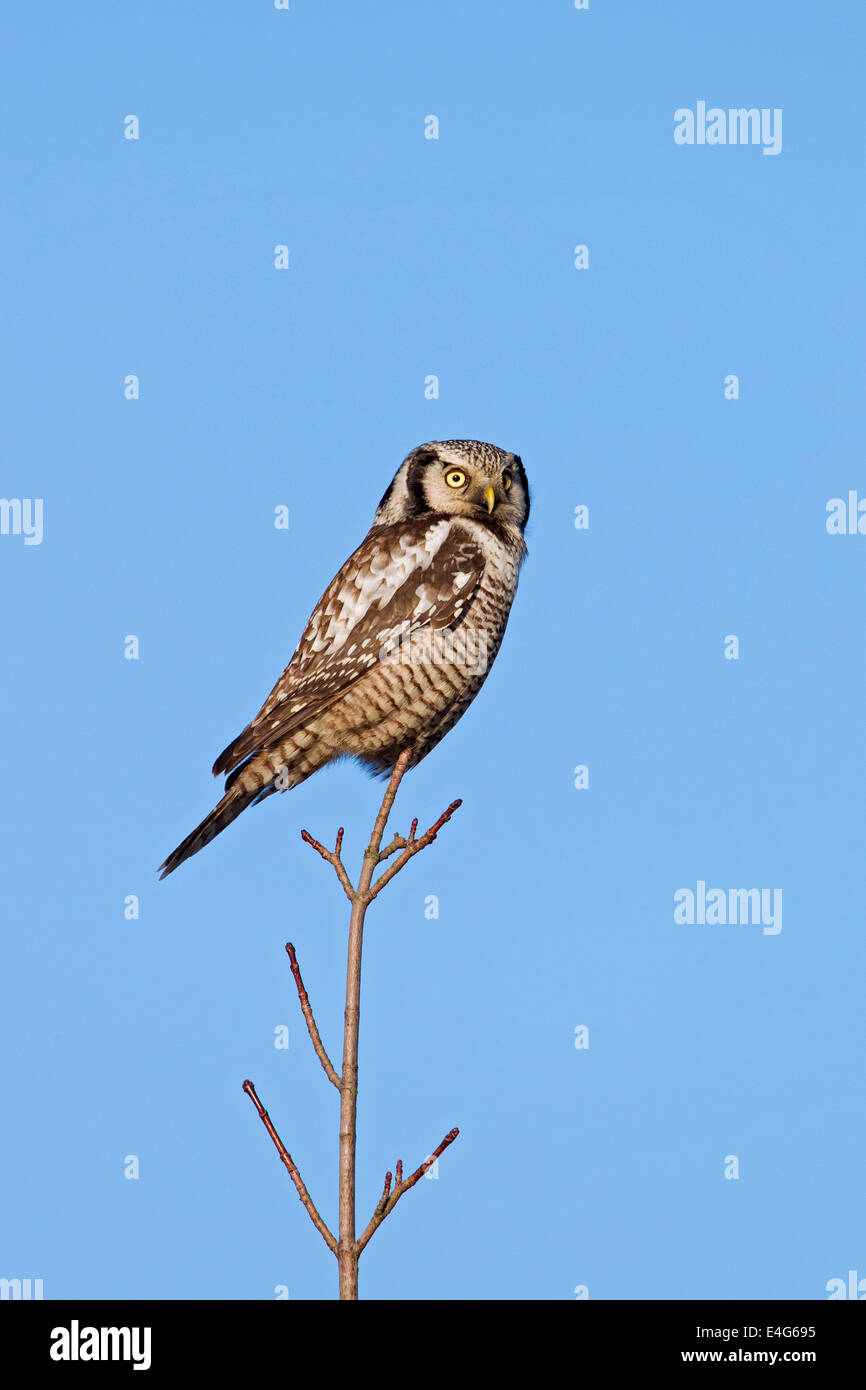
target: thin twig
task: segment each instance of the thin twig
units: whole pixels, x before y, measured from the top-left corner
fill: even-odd
[[[243,1089],[250,1095],[311,1218],[338,1260],[340,1299],[355,1300],[358,1296],[358,1262],[361,1251],[403,1194],[414,1186],[459,1133],[452,1129],[431,1157],[404,1181],[402,1160],[396,1164],[394,1175],[387,1173],[381,1197],[369,1224],[358,1241],[355,1235],[355,1187],[361,967],[365,915],[369,904],[414,855],[431,843],[462,802],[454,801],[424,835],[417,839],[418,819],[412,821],[408,838],[396,833],[384,850],[381,843],[399,786],[412,760],[413,748],[402,751],[393,767],[363,859],[356,889],[351,882],[342,861],[343,828],[338,830],[334,851],[329,850],[304,829],[301,837],[332,867],[352,905],[349,928],[342,1075],[336,1073],[322,1042],[291,942],[286,947],[308,1032],[324,1071],[340,1093],[339,1176],[339,1236],[336,1240],[315,1208],[296,1168],[248,1080]],[[377,866],[396,854],[397,858],[373,881]]]
[[[386,1174],[384,1184],[382,1196],[376,1208],[376,1212],[383,1211],[387,1203],[390,1191],[392,1180],[392,1174],[389,1170]]]
[[[393,838],[389,845],[379,852],[378,857],[378,862],[382,862],[386,860],[398,850],[405,848],[408,842],[406,838],[396,832]]]
[[[377,860],[383,834],[401,781],[411,761],[413,750],[410,746],[401,752],[395,764],[379,810],[365,857],[370,856]]]
[[[304,986],[296,956],[295,949],[292,943],[287,943],[285,948],[290,960],[290,965],[297,989],[303,1014],[314,1049],[329,1080],[339,1091],[341,1084],[341,1079],[332,1064],[321,1040],[307,992]]]
[[[412,750],[410,746],[399,755],[388,783],[363,860],[350,916],[341,1094],[339,1163],[339,1240],[338,1255],[340,1300],[356,1300],[358,1296],[358,1258],[355,1235],[355,1186],[361,969],[364,923],[373,873],[378,863],[383,834],[401,780],[411,760]]]
[[[457,809],[463,804],[459,798],[452,803],[433,825],[418,839],[414,839],[414,832],[417,827],[417,820],[413,822],[413,828],[400,856],[379,877],[368,890],[368,901],[372,902],[378,894],[401,870],[412,857],[433,842],[436,838],[439,830],[446,824]]]
[[[244,1080],[243,1089],[253,1102],[259,1115],[273,1142],[298,1192],[300,1199],[307,1210],[313,1223],[333,1253],[337,1254],[337,1241],[320,1215],[305,1186],[298,1169],[284,1145],[271,1121],[267,1112],[258,1097],[253,1083],[249,1080]]]
[[[396,1184],[389,1197],[391,1173],[387,1174],[383,1196],[376,1208],[367,1227],[355,1246],[356,1255],[359,1256],[375,1231],[395,1207],[403,1194],[415,1185],[441,1155],[458,1137],[460,1131],[456,1128],[449,1132],[435,1151],[414,1173],[404,1180],[402,1178],[402,1160],[396,1164]]]
[[[338,831],[335,850],[330,851],[318,841],[305,829],[301,831],[301,838],[319,853],[321,857],[333,866],[340,882],[350,902],[354,902],[355,891],[341,859],[341,851],[343,832],[342,826]]]

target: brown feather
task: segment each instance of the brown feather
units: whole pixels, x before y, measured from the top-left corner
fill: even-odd
[[[457,524],[422,572],[415,568],[380,610],[375,603],[375,589],[362,614],[336,648],[324,654],[318,653],[320,665],[293,681],[294,670],[303,666],[312,626],[324,602],[345,590],[348,577],[356,575],[365,562],[364,551],[370,549],[370,537],[343,566],[311,617],[294,657],[255,718],[220,754],[213,765],[213,774],[229,773],[251,755],[276,746],[339,699],[375,665],[385,644],[397,634],[403,641],[410,633],[428,625],[436,630],[456,626],[464,617],[476,593],[484,570],[484,556],[474,541]],[[422,535],[440,518],[427,518],[419,529]],[[402,525],[380,529],[405,533],[406,527]],[[459,589],[455,584],[456,575],[468,575]],[[354,659],[348,653],[353,646],[358,651]],[[413,622],[419,604],[423,610]]]

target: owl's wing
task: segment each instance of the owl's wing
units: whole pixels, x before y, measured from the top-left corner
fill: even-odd
[[[485,566],[484,553],[468,532],[453,519],[419,520],[375,528],[337,574],[312,614],[292,660],[260,710],[244,731],[220,754],[213,766],[213,774],[228,773],[253,754],[275,745],[335,701],[378,662],[387,651],[422,627],[441,629],[457,626],[475,597]]]

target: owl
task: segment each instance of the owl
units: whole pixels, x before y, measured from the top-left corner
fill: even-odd
[[[162,879],[216,837],[249,805],[296,786],[331,761],[352,756],[376,774],[388,774],[402,751],[412,747],[410,767],[418,764],[456,723],[478,693],[501,644],[525,553],[524,531],[531,505],[522,459],[486,442],[453,440],[423,444],[407,455],[380,502],[370,531],[322,594],[289,663],[257,715],[215,760],[213,775],[227,774],[223,796],[212,811],[161,864]]]

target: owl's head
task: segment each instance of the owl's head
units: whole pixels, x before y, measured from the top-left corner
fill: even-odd
[[[529,489],[520,457],[483,441],[470,440],[430,441],[413,450],[405,459],[379,504],[373,524],[390,524],[429,513],[467,516],[479,520],[494,519],[523,533],[530,509]]]

